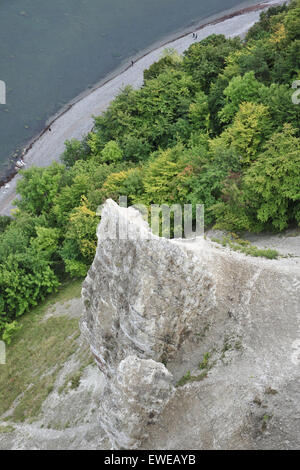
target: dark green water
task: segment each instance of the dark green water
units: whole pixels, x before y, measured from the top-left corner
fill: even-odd
[[[7,91],[7,105],[0,105],[0,178],[8,163],[9,156],[18,148],[27,142],[44,127],[46,120],[77,95],[103,78],[130,57],[137,54],[155,42],[175,32],[210,16],[241,4],[243,0],[0,0],[0,80],[6,81]],[[250,1],[253,5],[258,1]]]

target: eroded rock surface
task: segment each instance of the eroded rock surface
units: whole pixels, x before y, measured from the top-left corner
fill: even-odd
[[[100,404],[100,421],[115,448],[129,448],[135,447],[176,449],[253,448],[297,448],[300,444],[300,394],[299,389],[300,347],[300,267],[298,259],[269,260],[249,257],[230,251],[202,238],[192,241],[159,239],[151,233],[148,226],[136,210],[121,208],[112,201],[106,201],[98,231],[99,242],[95,259],[83,287],[84,316],[82,322],[82,331],[88,340],[99,367],[106,377],[105,391]],[[130,233],[126,240],[111,239],[107,236],[115,222],[123,234],[126,229]]]
[[[87,333],[93,351],[103,372],[107,373],[114,372],[120,361],[130,354],[136,354],[142,358],[150,358],[162,362],[169,361],[177,352],[185,337],[192,331],[201,314],[212,308],[214,304],[214,290],[212,278],[205,266],[197,264],[196,260],[180,247],[165,239],[160,239],[149,232],[148,226],[134,209],[119,208],[114,202],[108,201],[102,213],[102,220],[98,230],[99,243],[96,256],[83,287],[83,298],[85,309],[83,328]],[[132,232],[127,240],[112,240],[107,237],[108,230],[115,224],[125,225],[129,222]]]
[[[141,444],[141,440],[147,436],[147,426],[154,423],[174,392],[174,388],[172,384],[173,378],[172,374],[167,370],[163,364],[150,360],[140,359],[135,356],[129,356],[120,363],[114,377],[107,384],[102,397],[101,412],[101,425],[109,437],[114,447],[120,447],[124,449],[136,448]]]

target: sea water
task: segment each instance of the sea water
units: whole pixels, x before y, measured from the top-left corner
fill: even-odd
[[[92,86],[132,57],[137,56],[152,44],[224,10],[241,6],[242,0],[38,0],[0,0],[0,76],[1,90],[0,115],[0,180],[9,164],[9,159],[16,150],[21,148],[45,127],[46,121],[77,95]],[[254,0],[242,3],[250,5],[259,2]]]

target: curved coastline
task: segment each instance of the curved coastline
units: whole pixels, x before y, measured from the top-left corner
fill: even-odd
[[[238,10],[230,11],[203,24],[197,25],[192,29],[186,30],[175,37],[166,40],[155,48],[151,47],[141,55],[135,58],[133,67],[131,63],[122,69],[123,65],[104,79],[78,96],[54,116],[48,120],[45,128],[27,144],[22,153],[26,169],[32,165],[41,166],[47,166],[52,162],[58,160],[64,149],[64,142],[69,139],[74,138],[80,139],[93,128],[93,116],[101,114],[124,86],[131,85],[135,88],[139,88],[143,82],[143,71],[160,58],[161,54],[166,47],[172,47],[182,54],[194,41],[191,36],[192,32],[198,32],[198,42],[213,33],[220,34],[230,37],[244,34],[259,18],[260,13],[267,8],[285,3],[284,0],[268,0]],[[16,195],[16,184],[20,176],[18,172],[20,168],[14,163],[4,180],[0,182],[0,215],[10,215],[12,208],[12,202]]]

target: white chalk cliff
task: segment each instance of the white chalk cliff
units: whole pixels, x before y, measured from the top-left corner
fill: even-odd
[[[93,264],[84,283],[82,292],[84,311],[81,328],[90,345],[96,361],[107,381],[99,405],[100,424],[115,448],[212,449],[300,448],[300,265],[297,261],[253,258],[221,248],[209,240],[169,240],[155,237],[138,212],[132,208],[122,208],[109,199],[103,209],[98,231],[98,248]],[[107,235],[114,221],[122,231],[129,227],[130,236],[126,239],[110,239]]]

